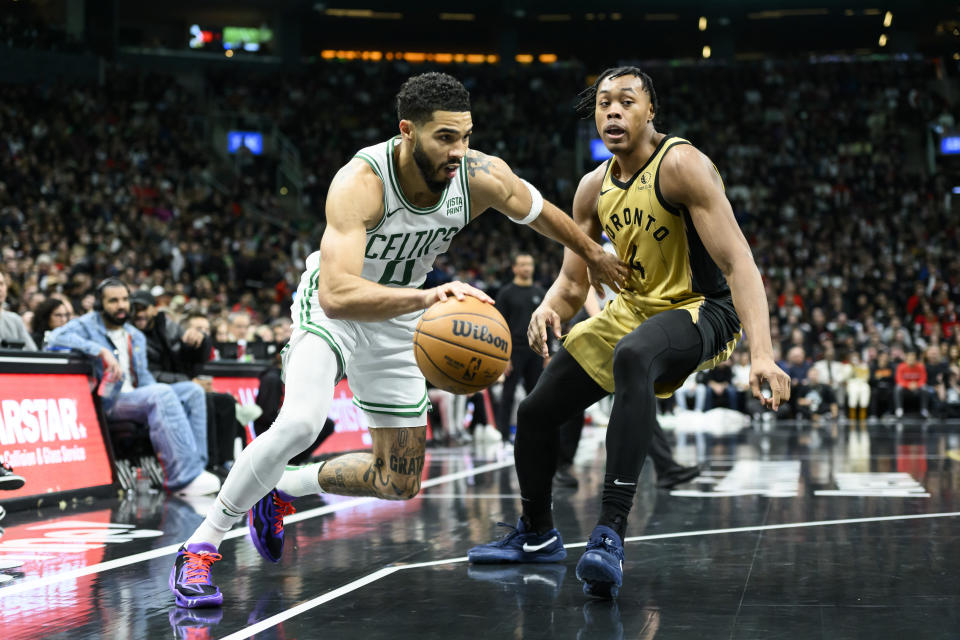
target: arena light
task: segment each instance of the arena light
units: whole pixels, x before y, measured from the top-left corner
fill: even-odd
[[[527,54],[517,54],[515,57],[516,61],[522,64],[528,64],[532,63],[534,59],[533,55]]]
[[[885,47],[887,44],[887,38],[886,34],[881,34],[879,38],[879,39],[878,43],[880,47]]]
[[[412,63],[434,62],[441,64],[459,63],[478,64],[498,64],[499,56],[495,54],[475,54],[440,52],[417,52],[365,50],[339,50],[327,49],[320,52],[321,60],[360,60],[374,62],[400,60]]]
[[[893,19],[893,15],[891,11],[887,11],[884,16],[883,25],[885,28],[889,28],[892,24]]]
[[[702,50],[702,56],[705,60],[706,59],[710,58],[712,53],[711,48],[709,45],[705,45]]]
[[[403,14],[399,12],[386,12],[374,11],[370,9],[355,9],[331,8],[324,11],[325,15],[335,17],[361,19],[386,19],[399,20],[403,18]]]
[[[475,14],[471,13],[440,13],[439,16],[440,20],[453,21],[471,21],[475,20]]]
[[[956,155],[960,154],[960,135],[950,135],[941,137],[940,152],[944,155]]]
[[[556,54],[540,54],[538,58],[541,63],[547,64],[551,64],[557,62],[558,58]]]
[[[768,10],[756,12],[751,12],[747,14],[749,19],[777,19],[789,17],[801,17],[808,16],[829,15],[829,9],[796,9]]]
[[[699,19],[698,24],[698,29],[702,32],[707,30],[708,22],[706,17],[702,15]]]

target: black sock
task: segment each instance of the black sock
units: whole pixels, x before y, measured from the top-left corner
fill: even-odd
[[[525,509],[521,518],[527,531],[535,531],[538,535],[542,535],[554,528],[552,514],[552,510],[548,506],[547,510],[528,514]]]
[[[618,533],[622,539],[625,533],[627,520],[636,492],[636,482],[627,483],[621,482],[615,474],[605,474],[601,514],[597,524],[609,527]]]

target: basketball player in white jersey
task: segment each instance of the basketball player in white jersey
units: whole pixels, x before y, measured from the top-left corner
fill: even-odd
[[[452,282],[430,289],[420,289],[436,257],[446,251],[453,236],[489,207],[560,242],[587,262],[595,286],[605,283],[618,290],[628,274],[627,266],[586,236],[570,217],[542,198],[533,186],[517,177],[503,160],[467,149],[473,127],[467,90],[455,78],[442,73],[427,73],[407,79],[397,96],[400,136],[361,151],[337,173],[330,187],[326,204],[327,224],[319,251],[309,257],[292,309],[294,331],[284,356],[285,402],[273,426],[246,448],[233,467],[206,519],[179,551],[168,583],[180,607],[220,606],[224,596],[210,578],[210,565],[221,557],[217,548],[228,530],[248,511],[251,536],[260,554],[276,563],[282,552],[283,516],[293,512],[292,497],[324,492],[398,500],[413,498],[419,491],[425,451],[425,429],[428,404],[424,379],[415,362],[411,336],[422,312],[436,302],[469,295],[492,304],[486,293],[462,282]],[[332,401],[335,383],[348,375],[355,404],[363,411],[370,427],[373,450],[339,456],[317,464],[284,470],[287,461],[312,443],[322,427]]]

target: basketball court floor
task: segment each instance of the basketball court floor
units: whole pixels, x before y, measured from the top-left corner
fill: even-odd
[[[723,435],[685,432],[675,452],[682,462],[700,461],[706,473],[699,480],[670,491],[656,490],[650,464],[645,467],[626,546],[625,583],[616,602],[584,597],[574,569],[598,513],[603,464],[602,429],[587,429],[578,456],[579,489],[556,492],[556,520],[570,552],[565,563],[555,565],[474,567],[464,561],[468,547],[498,535],[497,520],[514,524],[520,511],[512,453],[474,448],[430,449],[422,495],[405,503],[331,497],[301,500],[288,520],[285,556],[278,565],[261,560],[240,527],[228,536],[214,574],[226,598],[222,609],[178,610],[166,584],[176,548],[199,522],[205,506],[155,494],[7,514],[0,544],[0,564],[21,566],[0,571],[0,634],[3,638],[138,639],[243,639],[572,638],[592,640],[630,638],[960,638],[960,424],[905,422],[818,430],[782,422]]]

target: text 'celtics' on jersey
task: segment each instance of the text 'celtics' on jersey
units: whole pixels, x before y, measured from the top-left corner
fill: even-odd
[[[401,141],[397,138],[360,150],[355,156],[367,163],[384,184],[384,214],[379,223],[367,232],[362,276],[366,279],[388,286],[419,287],[424,281],[438,255],[446,252],[452,239],[470,220],[470,198],[466,172],[461,168],[449,183],[436,204],[428,207],[417,207],[408,201],[401,190],[393,150]]]

